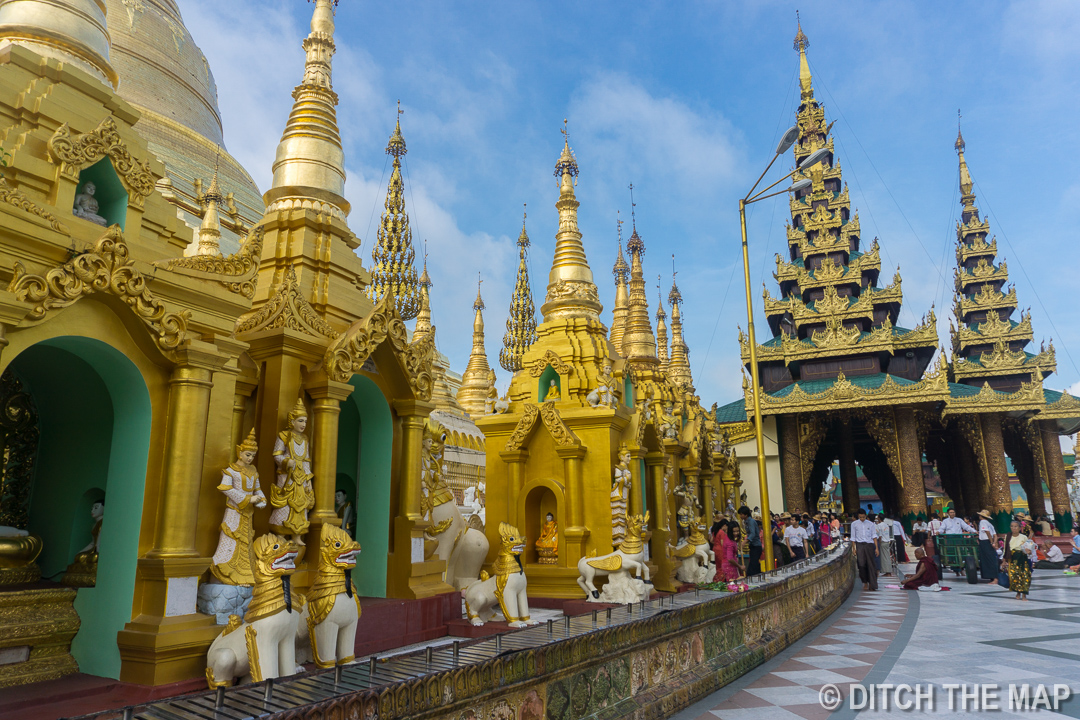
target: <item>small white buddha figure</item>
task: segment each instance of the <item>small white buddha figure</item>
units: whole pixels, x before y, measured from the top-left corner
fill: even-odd
[[[355,538],[355,529],[356,515],[351,502],[348,499],[347,493],[343,490],[338,489],[335,493],[335,511],[337,515],[342,521],[341,526],[351,537]]]
[[[99,205],[94,196],[96,192],[96,185],[92,182],[86,182],[82,189],[82,191],[75,196],[73,210],[73,215],[87,220],[102,226],[107,226],[107,220],[98,214],[99,210]]]
[[[90,512],[94,524],[91,529],[91,542],[79,552],[67,569],[61,581],[63,584],[76,587],[94,587],[96,583],[96,574],[98,563],[98,549],[104,509],[104,499],[93,502]]]

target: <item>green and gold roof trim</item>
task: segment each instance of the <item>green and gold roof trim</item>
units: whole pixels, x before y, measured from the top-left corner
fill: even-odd
[[[951,393],[942,414],[946,416],[951,415],[996,412],[1010,412],[1041,411],[1046,405],[1043,386],[1043,377],[1036,367],[1031,381],[1023,383],[1018,391],[1010,393],[994,390],[987,381],[979,389],[973,386],[950,383]]]
[[[828,257],[823,259],[819,268],[809,270],[801,258],[792,262],[784,262],[781,254],[776,254],[776,269],[773,276],[782,287],[787,283],[795,283],[800,292],[835,285],[861,284],[862,276],[865,272],[880,272],[881,264],[878,244],[876,240],[868,253],[852,252],[846,266]]]
[[[954,285],[956,293],[963,293],[970,284],[999,282],[1003,285],[1008,279],[1007,263],[1003,261],[996,266],[991,259],[980,258],[975,266],[970,268],[961,266],[954,270]]]
[[[783,299],[774,299],[766,288],[763,293],[766,318],[772,318],[777,316],[788,315],[793,319],[797,328],[807,325],[819,325],[831,317],[847,320],[865,319],[873,322],[875,307],[883,305],[896,305],[890,309],[889,318],[895,318],[902,302],[902,280],[898,271],[891,285],[884,288],[867,287],[863,289],[858,297],[843,296],[838,293],[835,285],[825,286],[823,299],[807,303],[797,296],[793,295]]]
[[[972,312],[995,310],[1014,310],[1017,306],[1017,296],[1015,286],[1006,293],[995,289],[989,285],[984,285],[978,292],[972,295],[961,295],[954,304],[954,312],[957,318],[964,319]]]
[[[863,332],[853,326],[844,326],[840,316],[835,315],[826,319],[825,328],[813,331],[809,339],[799,339],[783,333],[763,344],[758,344],[758,361],[784,361],[785,365],[812,359],[870,353],[885,353],[892,355],[912,349],[936,349],[938,341],[935,312],[932,308],[915,329],[907,329],[894,326],[888,318],[879,326],[868,332]],[[740,329],[739,338],[743,363],[749,362],[749,344],[746,336]]]
[[[1027,343],[1033,339],[1031,316],[1030,310],[1020,314],[1020,322],[1010,320],[1002,320],[999,313],[995,312],[988,313],[985,321],[981,323],[962,324],[958,330],[950,319],[950,333],[952,340],[953,352],[958,355],[968,348],[993,344],[997,340],[1003,340],[1010,343],[1014,342]]]
[[[1042,348],[1037,356],[1022,350],[1011,349],[1008,342],[1002,338],[994,341],[993,349],[973,357],[954,357],[952,368],[952,376],[957,380],[973,377],[996,377],[1038,372],[1042,376],[1049,375],[1056,371],[1056,359],[1055,350],[1051,341],[1049,348]]]

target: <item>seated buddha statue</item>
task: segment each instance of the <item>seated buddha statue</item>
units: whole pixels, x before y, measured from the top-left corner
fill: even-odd
[[[538,554],[538,564],[556,564],[558,556],[558,537],[557,533],[558,527],[552,513],[548,512],[546,515],[546,520],[542,529],[540,537],[535,544]]]
[[[544,402],[553,401],[557,401],[561,399],[561,394],[555,380],[551,380],[550,384],[542,401]]]
[[[96,185],[92,182],[87,182],[83,187],[81,192],[75,195],[72,213],[77,217],[85,219],[102,226],[107,226],[107,220],[98,214],[99,210],[99,205],[94,196],[96,192]]]
[[[63,584],[76,587],[94,587],[96,583],[96,574],[98,563],[98,552],[99,536],[103,517],[104,499],[92,503],[91,516],[94,521],[91,531],[91,542],[76,555],[74,560],[68,567],[61,581]]]

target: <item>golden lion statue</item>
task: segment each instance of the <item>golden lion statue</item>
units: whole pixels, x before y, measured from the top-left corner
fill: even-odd
[[[502,521],[499,528],[502,546],[493,566],[495,577],[489,577],[486,572],[482,572],[480,578],[467,586],[463,593],[468,616],[473,626],[479,626],[490,620],[494,613],[494,606],[498,604],[510,627],[525,627],[539,623],[531,620],[527,596],[527,580],[520,562],[520,555],[525,549],[526,541],[517,528]]]
[[[255,682],[302,672],[295,662],[295,638],[304,598],[291,592],[290,580],[298,553],[297,544],[270,532],[256,539],[252,549],[252,567],[255,583],[251,602],[243,620],[237,615],[231,615],[228,625],[213,642],[208,652],[206,674],[210,689],[230,685],[238,678],[248,678]]]
[[[313,659],[318,668],[328,668],[353,661],[357,626],[361,611],[359,600],[351,577],[361,546],[339,527],[327,524],[322,526],[320,539],[318,572],[308,596],[303,614],[309,634]]]

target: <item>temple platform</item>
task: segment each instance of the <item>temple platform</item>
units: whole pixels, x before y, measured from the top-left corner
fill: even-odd
[[[788,568],[751,579],[751,591],[735,594],[698,590],[659,597],[633,605],[602,608],[594,604],[585,615],[553,617],[538,626],[476,639],[440,638],[422,645],[362,658],[355,664],[335,670],[312,672],[273,682],[239,686],[216,693],[205,691],[166,700],[85,715],[100,720],[125,717],[152,720],[259,717],[316,720],[345,717],[416,718],[456,718],[470,708],[479,717],[515,717],[527,720],[642,716],[665,717],[720,688],[777,653],[808,632],[841,605],[851,591],[855,569],[849,546],[843,545]]]

